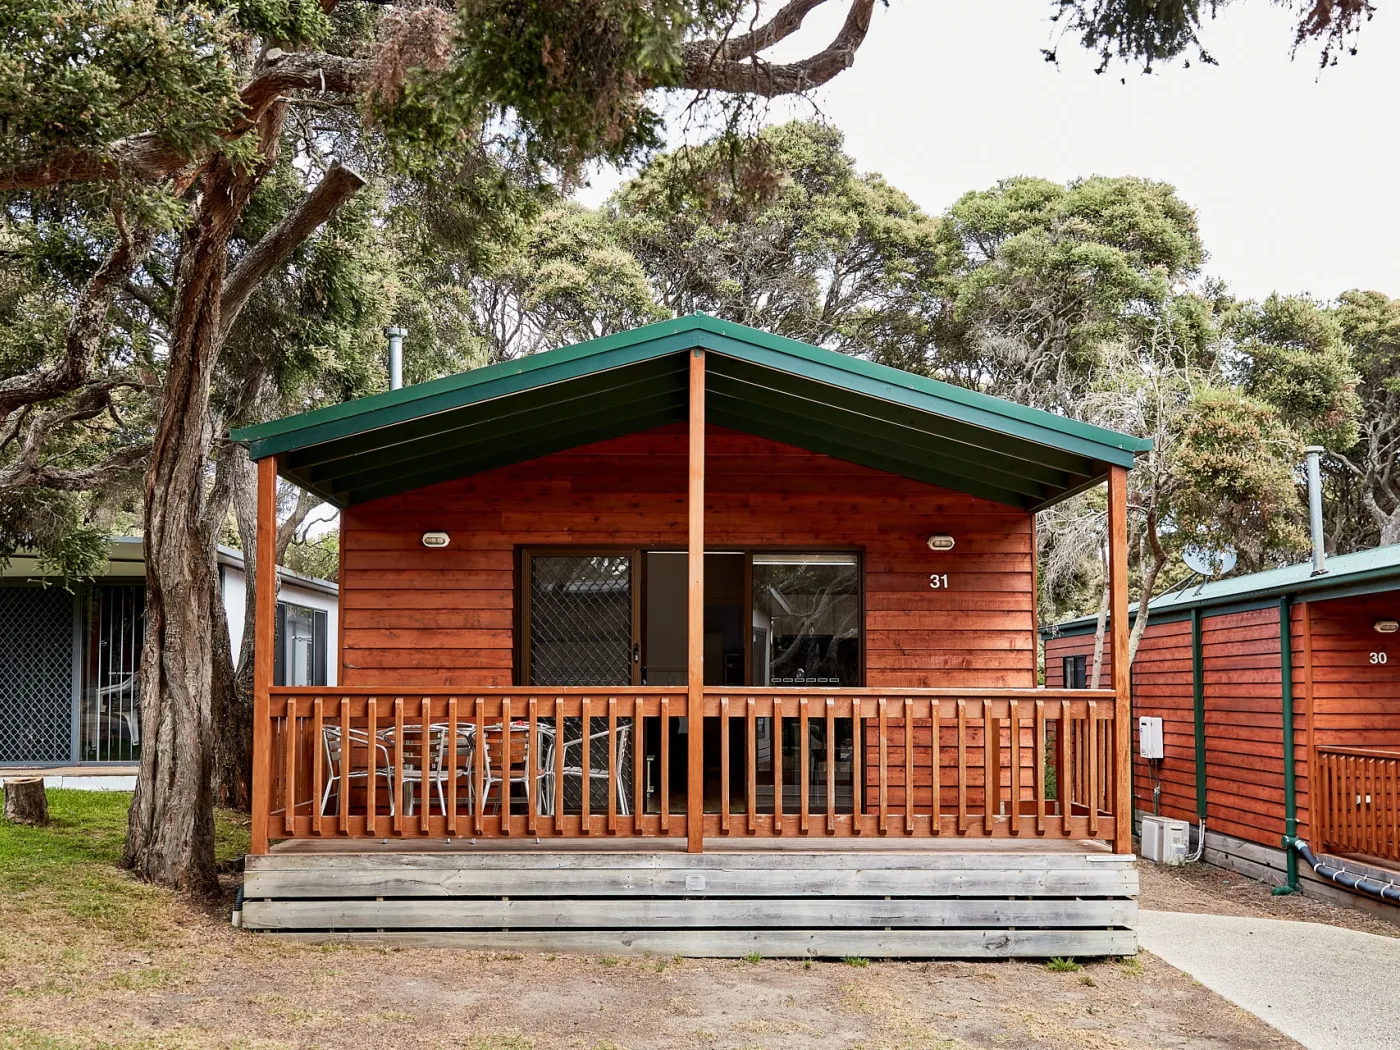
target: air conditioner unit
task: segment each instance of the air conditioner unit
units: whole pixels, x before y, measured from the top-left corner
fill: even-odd
[[[1142,818],[1141,849],[1143,858],[1160,864],[1173,865],[1183,865],[1189,852],[1190,824],[1185,821],[1159,817],[1148,816]]]

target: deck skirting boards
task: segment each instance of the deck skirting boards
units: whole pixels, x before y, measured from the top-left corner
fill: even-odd
[[[1129,955],[1136,952],[1137,874],[1132,858],[1109,854],[1031,853],[767,853],[676,854],[672,853],[279,853],[247,859],[242,924],[248,930],[318,942],[366,942],[482,949],[674,954],[693,956],[984,958]]]

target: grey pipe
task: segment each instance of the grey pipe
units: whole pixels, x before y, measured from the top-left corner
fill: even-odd
[[[407,333],[405,328],[394,326],[384,328],[384,333],[388,339],[389,367],[389,381],[391,390],[401,389],[403,385],[402,366],[402,356],[403,338]]]
[[[1326,450],[1320,446],[1310,446],[1305,449],[1310,529],[1313,552],[1313,567],[1311,575],[1316,576],[1326,572],[1323,527],[1320,467],[1320,456]]]
[[[1318,875],[1344,887],[1392,904],[1400,904],[1400,887],[1392,883],[1387,883],[1322,862],[1313,854],[1305,840],[1294,838],[1286,840],[1285,845],[1290,847],[1290,852],[1295,851],[1311,866]]]

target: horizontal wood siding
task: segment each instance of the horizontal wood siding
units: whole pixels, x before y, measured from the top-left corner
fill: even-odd
[[[1277,607],[1202,617],[1202,636],[1205,715],[1207,823],[1211,829],[1252,842],[1277,847],[1284,830],[1282,698]],[[1163,717],[1164,759],[1157,767],[1162,789],[1159,811],[1163,816],[1195,822],[1197,818],[1194,713],[1190,619],[1148,624],[1132,670],[1132,696],[1135,809],[1153,813],[1152,771],[1139,754],[1136,719],[1142,715]],[[1296,604],[1292,612],[1292,644],[1296,781],[1300,835],[1308,833],[1308,739],[1302,611]],[[1048,639],[1046,643],[1046,686],[1058,686],[1062,679],[1061,657],[1084,652],[1092,662],[1093,634]],[[1106,670],[1112,655],[1105,653]]]
[[[1375,632],[1373,625],[1379,619],[1400,619],[1400,595],[1392,593],[1314,603],[1311,608],[1313,670],[1313,711],[1317,745],[1400,750],[1400,634],[1384,635]],[[1385,653],[1386,663],[1371,663],[1371,653]]]
[[[342,518],[344,623],[343,682],[348,686],[454,688],[511,686],[514,682],[515,579],[517,546],[623,546],[684,548],[686,541],[686,438],[684,426],[667,426],[349,508]],[[863,551],[865,572],[866,683],[871,686],[1034,686],[1031,517],[1019,510],[714,426],[707,429],[706,545],[711,549],[750,547],[850,547]],[[924,543],[932,531],[955,535],[956,551],[934,554]],[[421,532],[446,530],[453,540],[445,551],[422,548]],[[948,589],[930,589],[929,574],[948,573]]]

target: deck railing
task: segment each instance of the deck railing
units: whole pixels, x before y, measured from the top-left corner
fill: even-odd
[[[1115,831],[1114,701],[1109,691],[1041,689],[911,690],[704,689],[703,798],[687,796],[687,692],[647,687],[471,690],[455,694],[330,688],[273,688],[258,763],[267,786],[262,794],[269,838],[503,838],[666,837],[685,840],[690,819],[701,819],[704,837],[814,839],[844,837],[1044,837],[1112,839]]]
[[[1361,748],[1320,746],[1315,749],[1318,784],[1315,820],[1318,838],[1325,850],[1338,853],[1360,854],[1400,862],[1400,752]]]

